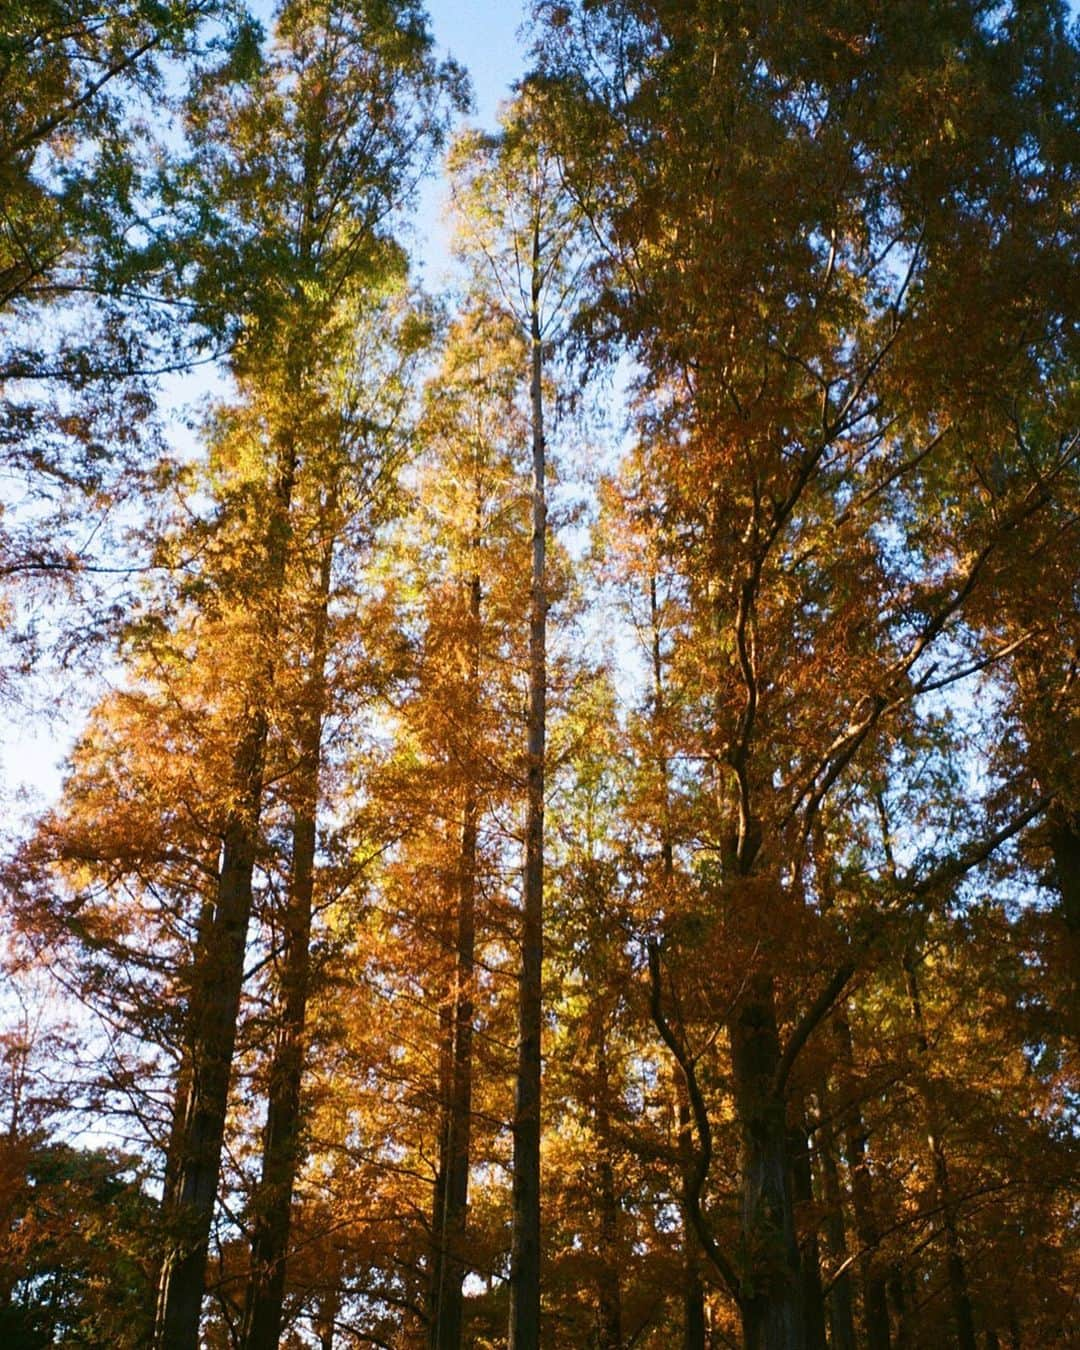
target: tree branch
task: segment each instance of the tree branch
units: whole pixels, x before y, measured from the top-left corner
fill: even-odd
[[[741,1283],[734,1269],[720,1249],[705,1220],[701,1207],[701,1196],[712,1159],[712,1138],[707,1109],[697,1079],[693,1063],[665,1017],[662,1006],[660,970],[660,945],[658,939],[650,938],[647,943],[650,983],[650,1006],[652,1018],[662,1039],[674,1057],[684,1077],[700,1145],[695,1155],[692,1172],[684,1178],[685,1199],[693,1227],[704,1251],[719,1273],[736,1303],[742,1305]]]

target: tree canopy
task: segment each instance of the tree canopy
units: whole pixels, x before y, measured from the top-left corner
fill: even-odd
[[[438,52],[423,5],[412,0],[57,3],[14,5],[0,22],[0,428],[5,705],[24,717],[65,712],[73,731],[60,793],[4,841],[0,1014],[0,1338],[17,1346],[568,1348],[1042,1350],[1080,1335],[1076,1320],[1080,909],[1080,440],[1077,185],[1080,34],[1066,4],[537,0],[527,16],[528,67],[491,130],[467,126],[468,73]],[[442,163],[456,268],[442,294],[423,289],[416,189]],[[169,419],[198,369],[215,376],[178,445]]]

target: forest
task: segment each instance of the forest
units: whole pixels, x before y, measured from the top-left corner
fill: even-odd
[[[441,46],[418,0],[6,0],[0,10],[0,683],[5,731],[0,903],[0,1345],[223,1350],[1051,1350],[1080,1342],[1080,22],[1064,0],[532,0],[520,17],[521,75],[488,129],[474,121],[470,72]],[[65,758],[56,793],[26,786],[19,755],[45,725]],[[424,219],[441,180],[451,261],[435,286]]]

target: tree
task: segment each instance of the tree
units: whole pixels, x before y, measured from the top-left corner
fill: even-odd
[[[731,1095],[741,1129],[742,1253],[734,1265],[713,1244],[713,1260],[740,1309],[747,1346],[805,1344],[789,1135],[794,1064],[862,961],[867,942],[846,914],[821,915],[807,853],[817,819],[831,797],[880,769],[889,739],[926,712],[919,698],[960,678],[974,656],[957,637],[1010,534],[1045,520],[1061,460],[1042,465],[969,533],[931,532],[969,445],[1009,439],[983,415],[1002,389],[985,379],[991,369],[1018,400],[1045,397],[1044,352],[1059,320],[1053,280],[1068,262],[1053,224],[1068,176],[1054,109],[1075,54],[1053,9],[1026,18],[1022,44],[981,14],[921,10],[917,48],[908,29],[819,11],[790,29],[781,15],[722,16],[681,6],[547,6],[541,64],[574,108],[562,146],[570,179],[606,251],[594,325],[600,338],[621,338],[641,364],[641,421],[666,535],[688,595],[687,645],[677,678],[698,707],[687,747],[702,758],[703,813],[694,831],[716,862],[699,873],[708,923],[724,923],[746,965],[725,1012]],[[654,1014],[694,1096],[692,1056],[661,999],[661,948],[654,947]],[[1008,120],[1007,144],[1039,143],[1038,165],[987,140],[982,120],[993,108]],[[789,938],[821,942],[826,971],[811,983]],[[987,825],[986,839],[1009,837],[1041,811],[1029,798],[1009,822]],[[1013,243],[1022,237],[1038,261],[1019,286]],[[893,544],[887,520],[926,520]],[[867,936],[886,928],[882,909],[859,918]],[[708,1159],[708,1113],[698,1110],[698,1149]],[[911,103],[912,89],[938,89],[938,106]],[[946,344],[960,312],[968,316],[962,346]],[[961,847],[945,871],[984,861]]]
[[[131,0],[107,6],[78,2],[8,5],[0,48],[0,194],[5,202],[0,230],[0,453],[6,485],[5,521],[0,540],[0,576],[9,595],[4,617],[13,665],[29,668],[43,643],[32,623],[17,623],[13,601],[43,599],[50,606],[44,628],[55,627],[62,602],[77,585],[115,583],[132,562],[118,536],[125,508],[156,489],[152,468],[157,456],[154,375],[194,360],[193,333],[161,293],[160,278],[143,257],[148,218],[160,229],[160,208],[152,181],[169,102],[168,85],[183,85],[206,43],[235,51],[252,42],[252,20],[229,0],[182,0],[165,4]],[[79,606],[62,624],[55,644],[68,659],[86,635],[101,628],[102,597],[78,593]]]
[[[176,1114],[183,1122],[173,1207],[179,1236],[163,1264],[156,1339],[170,1345],[195,1344],[206,1262],[206,1241],[214,1205],[243,972],[265,778],[269,692],[275,678],[294,495],[312,445],[312,426],[339,344],[346,340],[359,281],[394,259],[386,227],[441,128],[441,99],[455,75],[430,63],[430,41],[419,10],[409,3],[388,10],[354,3],[314,8],[300,2],[284,4],[277,17],[275,50],[239,91],[229,66],[208,75],[191,106],[199,221],[216,220],[197,265],[196,296],[207,312],[237,332],[233,368],[241,385],[257,390],[267,417],[265,480],[253,477],[260,513],[240,567],[256,580],[243,604],[259,630],[258,652],[240,695],[229,783],[231,810],[225,823],[216,902],[194,965],[188,1016],[190,1069]]]
[[[545,747],[547,691],[546,638],[548,591],[546,574],[547,518],[544,386],[545,351],[565,328],[581,264],[577,212],[559,185],[557,165],[542,139],[541,123],[530,106],[536,96],[526,88],[505,118],[500,138],[468,137],[458,143],[455,156],[460,185],[456,196],[461,208],[460,247],[479,272],[488,271],[501,303],[520,326],[529,348],[533,502],[526,814],[519,1007],[519,1055],[514,1123],[514,1215],[512,1229],[510,1343],[513,1350],[527,1350],[540,1344],[540,1181]]]
[[[252,1273],[247,1292],[243,1341],[249,1346],[276,1346],[280,1336],[293,1187],[302,1156],[301,1090],[305,1064],[306,1013],[311,981],[311,945],[316,896],[318,827],[326,766],[322,746],[327,715],[348,716],[349,694],[330,687],[329,670],[342,662],[349,629],[356,627],[358,616],[332,622],[332,610],[343,608],[339,555],[344,552],[350,574],[363,561],[372,540],[396,507],[397,470],[412,450],[407,409],[411,383],[431,333],[426,315],[392,290],[383,300],[371,294],[353,340],[353,371],[339,368],[336,406],[322,414],[321,443],[309,442],[309,482],[300,485],[292,527],[292,561],[286,587],[291,598],[286,659],[277,677],[278,695],[290,712],[282,729],[292,766],[285,789],[291,843],[286,897],[281,922],[275,1043],[268,1072],[268,1101],[260,1180],[253,1202]],[[314,500],[303,500],[305,486]]]
[[[239,9],[131,5],[19,8],[0,49],[7,196],[0,231],[6,435],[39,539],[9,513],[1,570],[71,581],[82,628],[115,635],[60,795],[5,859],[0,1048],[0,1322],[20,1343],[430,1346],[836,1350],[1062,1345],[1076,1332],[1076,1093],[1077,587],[1076,40],[1057,2],[784,6],[596,0],[534,6],[535,66],[493,136],[467,132],[450,156],[463,292],[434,305],[410,290],[402,225],[413,182],[442,141],[462,77],[434,60],[423,12],[409,0],[282,0],[268,40]],[[153,446],[158,358],[216,352],[228,388],[205,409],[197,455],[171,460]],[[126,588],[121,615],[80,589],[92,545]],[[610,390],[614,425],[581,428]],[[39,1016],[27,991],[41,979],[51,1006]],[[63,324],[92,310],[90,339]],[[161,144],[163,108],[184,119]]]
[[[445,797],[456,803],[453,827],[460,841],[447,867],[448,888],[454,899],[442,924],[445,946],[452,956],[440,1017],[440,1124],[433,1209],[430,1281],[430,1343],[434,1350],[454,1350],[463,1343],[463,1280],[469,1269],[467,1225],[472,1126],[473,1056],[477,993],[476,952],[481,873],[492,866],[481,854],[481,828],[495,801],[505,798],[513,776],[498,747],[498,731],[511,696],[506,690],[523,592],[523,494],[516,460],[525,431],[519,397],[524,348],[516,323],[481,299],[460,316],[450,334],[441,371],[431,384],[421,432],[428,449],[421,504],[429,538],[420,569],[447,578],[431,589],[425,616],[424,654],[417,691],[408,711],[436,774],[446,775]]]

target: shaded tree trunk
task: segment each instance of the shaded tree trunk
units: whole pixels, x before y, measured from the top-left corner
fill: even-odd
[[[816,1228],[811,1228],[801,1244],[799,1257],[802,1286],[802,1301],[806,1350],[826,1350],[825,1304],[821,1276],[819,1239]],[[792,1166],[793,1195],[796,1206],[807,1213],[812,1213],[814,1200],[813,1187],[813,1172],[810,1149],[810,1136],[804,1119],[791,1130],[789,1137]]]
[[[681,1162],[683,1190],[680,1208],[682,1227],[682,1258],[683,1350],[705,1350],[706,1325],[705,1320],[704,1287],[698,1257],[699,1247],[688,1207],[686,1192],[691,1183],[690,1172],[692,1165],[693,1145],[691,1109],[686,1086],[681,1073],[676,1071],[675,1078],[678,1106],[679,1147]]]
[[[286,563],[288,519],[297,462],[296,444],[287,435],[281,441],[270,521],[262,551],[262,597],[267,601],[264,655],[249,688],[249,703],[233,755],[231,778],[233,807],[225,823],[216,900],[212,919],[202,931],[193,966],[187,1018],[190,1072],[177,1104],[173,1195],[169,1197],[167,1245],[160,1274],[153,1344],[163,1350],[196,1350],[209,1244],[225,1128],[228,1095],[241,995],[263,792],[264,759],[269,725],[266,704],[274,673],[275,646]]]
[[[886,1280],[878,1255],[880,1235],[868,1155],[868,1134],[860,1107],[854,1101],[846,1113],[847,1121],[843,1132],[845,1153],[849,1171],[856,1238],[862,1254],[859,1262],[863,1308],[863,1331],[867,1350],[889,1350],[891,1339]],[[838,1011],[834,1019],[838,1042],[840,1071],[849,1085],[854,1079],[854,1050],[850,1025],[842,1011]]]
[[[845,1267],[849,1257],[845,1227],[843,1194],[840,1182],[835,1150],[835,1138],[831,1127],[823,1119],[817,1130],[817,1149],[826,1208],[825,1233],[830,1256],[839,1273],[834,1279],[827,1297],[832,1350],[855,1350],[856,1344],[850,1271]],[[823,1090],[820,1094],[822,1116],[827,1108],[826,1095]]]
[[[450,1012],[448,1080],[434,1212],[430,1344],[433,1350],[459,1350],[463,1327],[463,1282],[468,1269],[466,1242],[472,1103],[472,1057],[479,800],[471,767],[467,772],[458,871],[455,964]],[[473,573],[469,588],[470,621],[469,734],[475,734],[479,695],[479,649],[482,593],[480,575]]]
[[[340,1248],[335,1241],[331,1249],[332,1255],[328,1269],[324,1271],[324,1276],[316,1302],[312,1323],[321,1350],[334,1350],[336,1326],[342,1302],[341,1259]]]
[[[946,1271],[952,1313],[959,1350],[977,1350],[973,1316],[957,1223],[956,1209],[938,1111],[931,1094],[927,1093],[924,1098],[936,1191],[941,1210],[946,1250]],[[916,963],[909,951],[903,959],[907,990],[920,1054],[925,1058],[929,1052],[929,1041],[926,1030]]]
[[[597,1090],[594,1114],[598,1151],[596,1167],[599,1205],[599,1247],[600,1261],[597,1282],[597,1350],[623,1350],[621,1286],[619,1276],[618,1215],[618,1201],[612,1157],[612,1135],[609,1109],[609,1079],[605,1035],[602,1023],[603,1012],[598,1011],[595,1040],[597,1044]]]
[[[895,1344],[898,1350],[909,1350],[913,1343],[911,1320],[911,1308],[912,1300],[909,1296],[910,1292],[904,1269],[896,1264],[890,1271],[887,1282],[889,1296],[892,1303],[895,1316],[896,1331]]]
[[[706,1325],[705,1318],[704,1288],[699,1261],[700,1248],[694,1228],[688,1198],[693,1181],[693,1156],[694,1152],[692,1114],[688,1091],[683,1073],[676,1068],[673,1079],[676,1096],[679,1149],[682,1189],[680,1208],[682,1232],[682,1276],[683,1350],[705,1350]],[[656,573],[649,577],[649,596],[654,715],[658,721],[664,717],[665,697],[661,623]],[[663,819],[661,823],[661,857],[663,876],[668,883],[674,876],[674,852],[670,829],[668,791],[668,759],[661,750],[657,765],[663,787]]]
[[[532,228],[531,311],[531,393],[533,474],[532,503],[532,585],[530,611],[526,842],[523,897],[521,970],[519,989],[519,1043],[513,1137],[512,1241],[510,1284],[510,1350],[540,1350],[540,1174],[545,745],[546,727],[546,524],[545,449],[542,390],[543,354],[539,306],[542,286],[540,220],[537,211]]]
[[[736,1114],[741,1128],[742,1230],[752,1258],[753,1293],[742,1301],[744,1350],[803,1350],[805,1339],[802,1312],[798,1249],[794,1229],[785,1099],[774,1087],[780,1059],[773,980],[768,974],[753,974],[729,1021]]]
[[[305,1054],[305,1035],[310,976],[310,942],[314,889],[322,731],[325,706],[328,607],[333,556],[332,540],[323,545],[313,629],[310,670],[300,714],[297,770],[293,814],[293,848],[289,893],[284,920],[280,1026],[270,1069],[268,1108],[264,1134],[261,1178],[254,1200],[252,1263],[241,1342],[246,1350],[275,1350],[280,1338],[293,1189],[300,1158],[301,1092]]]
[[[1055,802],[1048,814],[1048,833],[1053,862],[1054,879],[1060,898],[1065,930],[1065,952],[1066,970],[1071,973],[1069,988],[1071,993],[1065,1013],[1068,1030],[1074,1039],[1080,1042],[1080,818]]]
[[[265,715],[256,712],[249,723],[234,762],[234,779],[242,793],[242,809],[233,814],[225,831],[216,910],[206,949],[198,955],[193,973],[190,1008],[192,1061],[179,1109],[174,1191],[168,1216],[169,1244],[161,1270],[154,1342],[165,1350],[196,1350],[209,1242],[224,1135],[228,1092],[240,1004],[262,789],[262,768],[267,726]]]

